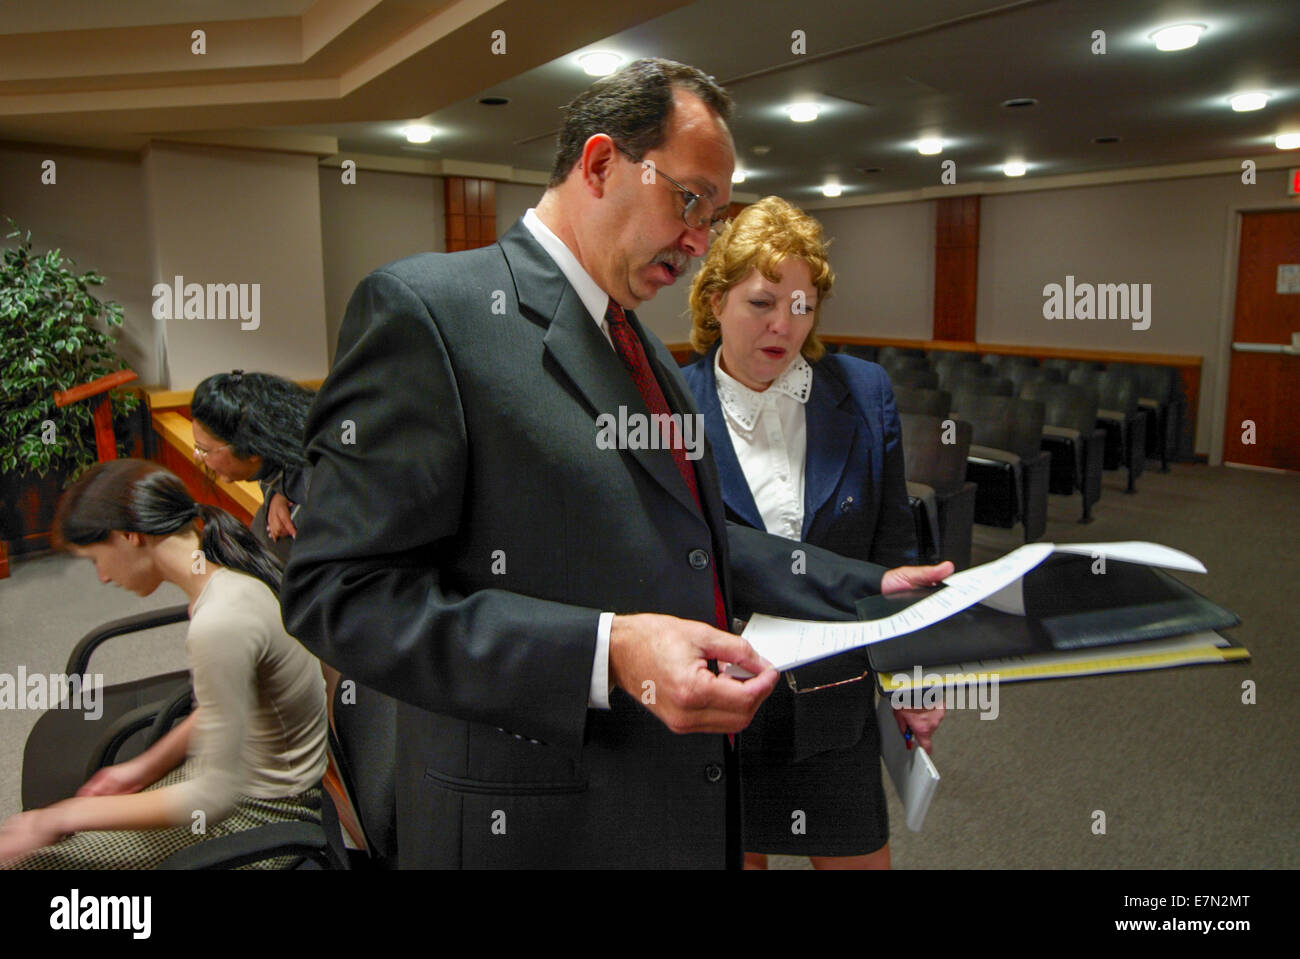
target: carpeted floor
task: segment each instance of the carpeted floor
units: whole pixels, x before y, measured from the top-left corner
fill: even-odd
[[[936,737],[934,759],[943,779],[923,831],[910,833],[889,784],[892,859],[895,868],[1300,868],[1300,775],[1295,758],[1300,736],[1300,702],[1293,685],[1300,672],[1297,546],[1300,542],[1300,476],[1177,464],[1169,474],[1146,473],[1135,496],[1124,495],[1121,473],[1108,474],[1092,525],[1078,525],[1078,497],[1051,497],[1047,539],[1062,542],[1147,539],[1185,550],[1205,562],[1209,575],[1177,574],[1201,592],[1240,615],[1244,623],[1231,634],[1254,654],[1250,663],[1002,685],[997,719],[983,722],[975,710],[950,711]],[[184,601],[180,591],[167,585],[146,600],[97,582],[91,563],[61,556],[14,562],[12,579],[0,582],[0,672],[59,672],[77,639],[92,626],[112,618]],[[94,661],[109,683],[184,668],[184,623],[111,644]],[[36,713],[0,709],[0,817],[18,811],[23,745]],[[976,527],[974,563],[986,562],[1021,544],[1019,531]],[[1257,704],[1242,704],[1242,683],[1249,678],[1256,684]],[[807,860],[773,857],[773,868],[808,868]],[[1105,812],[1106,834],[1092,832],[1096,809]]]

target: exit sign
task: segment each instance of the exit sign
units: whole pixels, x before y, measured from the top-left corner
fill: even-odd
[[[1300,168],[1289,170],[1287,185],[1288,183],[1288,187],[1287,191],[1289,195],[1300,195]]]

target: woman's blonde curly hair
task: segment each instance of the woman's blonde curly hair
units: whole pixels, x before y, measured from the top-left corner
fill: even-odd
[[[732,287],[746,278],[755,267],[769,281],[779,282],[778,271],[781,263],[789,259],[802,260],[809,265],[813,285],[818,293],[812,326],[801,350],[806,359],[814,361],[824,356],[825,348],[816,334],[822,302],[830,295],[834,277],[825,253],[829,244],[818,221],[779,197],[768,196],[743,209],[712,243],[700,270],[694,278],[689,297],[692,320],[691,345],[699,353],[706,353],[721,336],[721,330],[711,302],[715,293],[722,299]]]

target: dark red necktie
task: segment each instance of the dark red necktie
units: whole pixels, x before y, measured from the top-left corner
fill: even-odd
[[[673,419],[664,395],[649,364],[643,345],[628,322],[622,308],[611,297],[605,316],[613,344],[624,364],[631,374],[652,417],[661,415],[665,418],[651,421],[664,424],[665,437],[676,465],[702,516],[703,512],[694,469],[686,457],[684,443]],[[716,568],[712,565],[716,624],[719,629],[729,631]]]

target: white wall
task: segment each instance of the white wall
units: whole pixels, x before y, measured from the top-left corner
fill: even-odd
[[[365,273],[396,258],[445,246],[441,178],[360,170],[356,185],[343,186],[337,167],[318,167],[313,158],[253,151],[154,146],[147,164],[133,156],[0,143],[0,215],[15,216],[42,249],[58,247],[109,277],[101,296],[124,304],[127,319],[119,350],[147,385],[160,384],[151,291],[155,278],[179,273],[198,282],[262,282],[262,329],[256,333],[195,321],[171,321],[169,332],[174,387],[186,389],[213,370],[242,366],[303,378],[324,376],[348,297]],[[1230,317],[1235,258],[1229,227],[1232,210],[1286,205],[1283,170],[1267,170],[1249,187],[1235,174],[983,196],[976,338],[984,342],[1200,355],[1203,361],[1196,450],[1213,450],[1214,412],[1223,395],[1221,328]],[[815,211],[832,240],[831,261],[838,280],[822,320],[825,332],[923,339],[931,335],[934,274],[934,201]],[[1043,286],[1069,276],[1079,281],[1152,284],[1151,329],[1136,332],[1125,322],[1043,320]],[[688,340],[687,275],[636,311],[646,325],[668,343]],[[542,186],[497,183],[498,236],[541,198]],[[57,162],[57,184],[40,186],[40,162],[48,158]]]
[[[1260,171],[1255,185],[1243,185],[1239,174],[1231,174],[982,197],[976,338],[982,342],[1199,355],[1203,359],[1195,450],[1203,453],[1211,448],[1214,405],[1220,377],[1225,376],[1218,337],[1224,317],[1224,296],[1235,275],[1235,251],[1230,250],[1230,211],[1273,201],[1285,204],[1285,170]],[[1151,328],[1137,331],[1124,320],[1044,320],[1044,285],[1064,282],[1072,274],[1076,283],[1151,283]],[[1234,266],[1225,277],[1225,260],[1230,256]]]
[[[256,329],[243,329],[240,319],[176,319],[157,322],[165,334],[164,366],[169,387],[189,390],[209,374],[237,367],[274,373],[297,380],[325,376],[327,363],[318,162],[314,156],[153,143],[143,161],[154,282],[171,283],[178,274],[187,283],[260,284],[260,319]]]
[[[829,257],[837,279],[821,316],[821,330],[833,334],[930,339],[933,327],[935,202],[925,202],[812,211],[830,239]]]
[[[133,154],[98,153],[0,143],[0,246],[11,243],[2,237],[10,232],[7,216],[32,235],[33,250],[41,252],[57,248],[72,258],[77,272],[97,271],[106,277],[105,284],[91,289],[101,301],[116,301],[124,307],[124,325],[113,334],[118,338],[117,351],[140,376],[142,385],[155,385],[156,362],[150,288],[153,283],[148,253],[143,179],[139,158]],[[54,160],[55,184],[41,184],[43,161]]]
[[[356,286],[368,273],[387,263],[416,253],[445,250],[445,228],[443,182],[441,177],[357,170],[355,184],[342,184],[342,170],[331,166],[319,167],[319,195],[326,312],[326,336],[329,359],[333,361],[339,329],[349,299]]]

